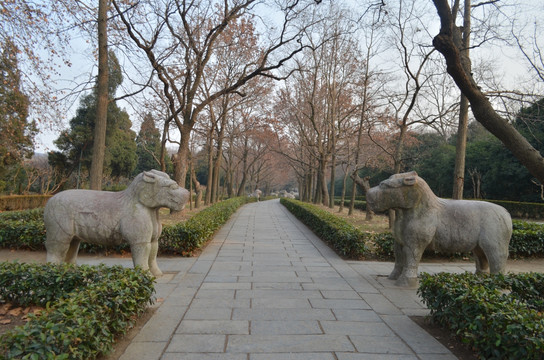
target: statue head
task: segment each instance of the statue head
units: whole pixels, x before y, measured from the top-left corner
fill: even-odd
[[[418,177],[416,171],[404,173],[395,174],[383,181],[377,186],[371,188],[366,195],[367,205],[374,211],[384,211],[390,209],[407,209],[417,207],[426,193],[432,194],[432,192],[426,183],[422,178]]]
[[[165,173],[157,170],[150,170],[152,171],[142,172],[132,181],[135,186],[138,199],[140,203],[150,208],[156,208],[165,207],[175,211],[182,210],[189,199],[189,192],[185,189],[181,187]]]

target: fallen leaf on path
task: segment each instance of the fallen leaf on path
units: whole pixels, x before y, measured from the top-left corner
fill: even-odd
[[[8,314],[12,316],[16,316],[14,317],[20,316],[23,310],[21,307],[16,307],[18,308],[15,308],[9,311]]]
[[[11,304],[5,304],[0,307],[0,315],[4,315],[7,314],[7,313],[11,307]]]

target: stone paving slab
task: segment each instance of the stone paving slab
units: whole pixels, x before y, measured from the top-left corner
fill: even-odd
[[[159,266],[166,274],[156,281],[156,311],[120,357],[124,360],[176,359],[201,360],[324,360],[455,359],[454,355],[410,319],[410,315],[426,315],[428,311],[416,294],[416,290],[396,287],[387,277],[393,268],[391,262],[344,261],[292,215],[276,200],[245,205],[220,229],[198,258],[159,257]],[[474,271],[474,264],[466,263],[421,263],[420,271],[434,273],[447,270],[454,272]],[[99,264],[133,266],[130,258],[88,256],[78,256],[78,264]],[[14,260],[45,263],[45,254],[0,251],[0,260]],[[507,271],[543,271],[542,262],[508,262]]]
[[[210,244],[190,266],[185,265],[169,283],[168,293],[158,311],[123,354],[122,359],[166,359],[269,360],[387,359],[417,359],[432,355],[443,356],[452,354],[408,318],[407,313],[426,311],[413,290],[396,289],[383,281],[393,264],[376,263],[376,267],[361,267],[358,262],[345,262],[275,200],[245,205],[239,210],[216,235]]]

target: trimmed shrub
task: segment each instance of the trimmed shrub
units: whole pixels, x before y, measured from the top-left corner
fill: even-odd
[[[512,217],[530,219],[544,219],[544,203],[537,203],[517,202],[513,201],[493,200],[485,200],[499,205],[503,207],[508,210]]]
[[[394,243],[395,241],[392,233],[388,232],[380,233],[372,234],[371,238],[375,246],[374,253],[379,259],[388,260],[394,260]]]
[[[310,228],[313,232],[332,247],[337,252],[341,255],[349,258],[356,259],[361,258],[366,253],[366,234],[351,225],[341,218],[333,215],[327,211],[318,208],[310,204],[291,199],[281,198],[280,201],[291,213]]]
[[[418,292],[431,312],[432,320],[449,329],[460,337],[462,341],[469,344],[478,351],[480,357],[487,359],[541,359],[544,352],[544,318],[542,314],[544,310],[544,274],[538,273],[499,275],[452,274],[446,273],[431,275],[424,273],[421,277]]]
[[[200,247],[211,238],[215,231],[221,227],[239,207],[249,202],[255,202],[257,198],[241,197],[236,197],[215,204],[201,211],[185,222],[177,224],[172,226],[164,227],[159,242],[159,252],[165,254],[173,254],[188,255]]]
[[[86,266],[39,264],[4,263],[0,263],[0,302],[11,302],[22,306],[39,305],[46,309],[37,315],[29,315],[30,321],[24,325],[4,334],[0,338],[0,357],[8,359],[93,359],[112,350],[115,337],[125,333],[153,300],[153,278],[150,274],[139,269],[129,269],[118,266],[113,267],[99,266]]]
[[[44,207],[47,202],[53,195],[10,195],[8,196],[0,196],[0,211],[8,211],[30,209],[39,208]]]
[[[510,257],[544,256],[544,224],[533,223],[517,220],[513,220],[513,232],[511,241],[509,247]]]

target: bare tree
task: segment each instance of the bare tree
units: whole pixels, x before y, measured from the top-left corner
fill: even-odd
[[[454,23],[451,9],[447,0],[433,0],[439,16],[441,24],[440,32],[433,40],[434,47],[444,56],[447,66],[447,71],[454,80],[461,91],[468,99],[475,117],[481,124],[501,141],[528,170],[534,176],[541,182],[544,182],[544,158],[509,122],[497,113],[486,96],[475,82],[471,74],[466,72],[463,66],[463,61],[459,49],[454,40],[456,28]]]
[[[426,90],[426,85],[434,75],[428,71],[431,67],[427,66],[435,49],[427,47],[425,43],[425,39],[430,39],[430,35],[423,30],[424,20],[422,13],[425,9],[420,2],[412,0],[401,0],[395,12],[390,14],[391,18],[392,41],[397,51],[402,78],[398,84],[392,83],[393,89],[389,90],[388,96],[388,104],[398,132],[396,140],[397,144],[394,151],[391,155],[394,161],[394,173],[398,173],[403,170],[404,156],[404,151],[409,128],[417,124],[425,123],[425,119],[414,117],[416,105],[422,92]]]
[[[460,99],[459,122],[457,136],[456,153],[454,175],[452,199],[462,199],[464,186],[465,162],[465,157],[467,141],[468,123],[468,115],[469,105],[467,97],[462,93]],[[471,21],[471,0],[465,0],[464,5],[462,35],[458,32],[456,32],[459,37],[457,45],[461,54],[462,65],[466,73],[471,73],[471,66],[469,53],[470,45]],[[456,0],[453,7],[452,14],[454,18],[452,23],[455,23],[455,18],[457,14],[460,0]]]
[[[205,1],[171,0],[159,3],[152,1],[142,1],[132,6],[127,6],[116,0],[113,0],[113,4],[130,37],[139,50],[144,53],[155,74],[163,85],[163,91],[169,107],[169,117],[165,122],[174,121],[180,136],[175,169],[175,180],[184,185],[187,168],[186,164],[190,138],[190,134],[198,120],[199,113],[209,104],[224,95],[236,91],[250,80],[258,76],[276,77],[272,72],[279,68],[305,47],[300,41],[299,32],[291,27],[291,23],[309,4],[298,1],[290,2],[283,7],[283,21],[275,38],[269,40],[267,45],[253,49],[251,61],[245,62],[243,72],[227,86],[216,90],[208,96],[198,97],[204,72],[217,50],[217,43],[220,36],[232,23],[255,10],[258,4],[256,0],[218,2],[211,0]]]

